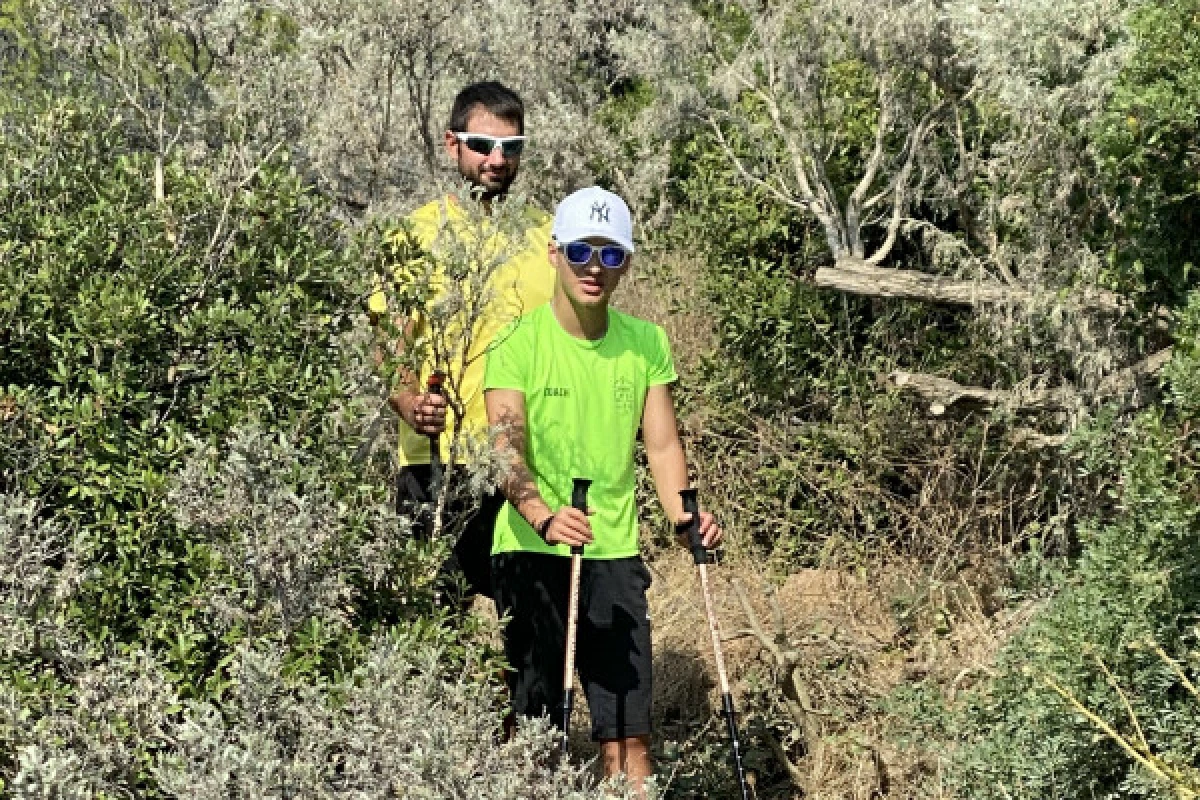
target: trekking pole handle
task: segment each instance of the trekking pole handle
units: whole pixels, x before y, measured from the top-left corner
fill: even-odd
[[[443,392],[445,375],[440,371],[434,371],[428,377],[426,383],[427,392],[441,396],[445,393]]]
[[[679,491],[685,513],[690,513],[691,517],[687,524],[687,533],[689,547],[696,565],[706,564],[708,559],[707,551],[703,544],[700,531],[700,520],[698,498],[698,491],[694,488],[687,488]]]
[[[587,510],[587,494],[592,481],[584,478],[574,478],[572,492],[572,506],[586,514]],[[583,545],[571,547],[571,554],[580,556],[583,552]]]
[[[428,394],[444,397],[444,386],[445,374],[440,371],[434,371],[427,377],[426,384],[426,390]],[[439,435],[430,433],[429,438],[432,446],[435,445]]]

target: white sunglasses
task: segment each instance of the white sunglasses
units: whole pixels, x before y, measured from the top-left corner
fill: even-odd
[[[503,157],[507,159],[515,158],[521,154],[525,145],[526,137],[522,135],[518,136],[498,137],[486,134],[459,132],[452,132],[458,141],[465,144],[468,149],[480,155],[488,156],[499,147]]]

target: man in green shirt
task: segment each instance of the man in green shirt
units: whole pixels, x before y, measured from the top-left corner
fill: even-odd
[[[687,520],[678,491],[688,486],[687,467],[670,394],[670,384],[677,379],[666,335],[660,327],[608,308],[609,299],[627,269],[634,249],[629,209],[619,196],[593,186],[568,196],[557,209],[547,256],[558,277],[551,301],[520,318],[501,334],[489,352],[484,382],[486,406],[502,461],[509,466],[501,486],[508,500],[497,518],[492,547],[493,593],[499,613],[511,618],[504,635],[513,705],[518,714],[537,717],[561,707],[570,546],[584,545],[577,661],[580,679],[592,713],[592,737],[601,742],[606,775],[624,774],[637,786],[650,774],[649,740],[652,657],[646,595],[651,576],[640,559],[635,491],[634,446],[640,428],[659,499],[669,517],[682,526]],[[574,477],[591,479],[587,514],[569,505]],[[715,546],[723,534],[710,513],[701,512],[700,528],[706,548]]]

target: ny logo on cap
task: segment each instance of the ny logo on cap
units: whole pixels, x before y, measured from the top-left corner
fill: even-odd
[[[607,202],[596,201],[591,205],[590,220],[609,223],[609,208]]]

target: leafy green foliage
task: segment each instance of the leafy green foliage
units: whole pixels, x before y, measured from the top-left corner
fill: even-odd
[[[372,453],[367,402],[376,386],[360,300],[382,253],[367,252],[289,168],[286,155],[256,171],[250,181],[230,186],[210,170],[169,163],[171,193],[160,203],[153,198],[152,159],[134,149],[107,109],[69,92],[11,108],[0,129],[8,159],[0,176],[0,327],[6,357],[0,365],[0,497],[4,498],[0,611],[0,779],[24,792],[77,783],[88,790],[162,796],[155,761],[167,747],[161,733],[187,700],[219,709],[244,687],[238,652],[269,649],[277,655],[278,694],[329,681],[351,683],[374,638],[400,630],[434,643],[443,664],[472,669],[482,688],[493,683],[499,666],[473,623],[451,634],[434,600],[433,578],[445,549],[416,542],[389,507],[390,452]]]
[[[171,477],[183,464],[189,435],[216,445],[236,426],[249,422],[291,431],[302,448],[323,440],[326,411],[340,405],[348,391],[336,342],[356,316],[359,281],[348,262],[345,237],[322,203],[280,161],[259,172],[252,184],[228,192],[206,171],[173,167],[172,194],[162,203],[153,202],[149,160],[126,146],[122,130],[103,109],[66,95],[9,115],[4,130],[4,151],[20,155],[5,162],[0,195],[0,283],[5,357],[0,368],[6,435],[0,456],[3,490],[35,497],[62,522],[81,533],[79,558],[88,565],[88,577],[70,613],[98,645],[141,641],[168,654],[174,677],[201,692],[221,649],[195,615],[213,569],[212,552],[180,530],[166,501]]]
[[[1181,419],[1194,421],[1200,417],[1200,292],[1193,292],[1189,298],[1189,303],[1183,313],[1173,361],[1166,369],[1166,399]]]
[[[1195,147],[1200,128],[1195,109],[1200,106],[1200,6],[1193,0],[1141,4],[1129,21],[1135,54],[1118,80],[1104,116],[1096,126],[1094,144],[1104,180],[1113,195],[1113,206],[1101,226],[1115,278],[1123,285],[1146,294],[1148,301],[1178,305],[1189,288],[1197,286],[1196,265],[1200,263],[1200,247],[1195,236],[1179,234],[1200,228],[1200,151]]]
[[[581,796],[591,785],[576,771],[548,770],[542,732],[496,748],[498,664],[476,621],[450,631],[431,597],[440,548],[415,544],[388,508],[388,428],[359,307],[364,291],[400,257],[391,230],[352,229],[338,210],[403,206],[416,198],[418,175],[436,172],[438,110],[479,55],[475,18],[413,4],[289,4],[284,12],[247,17],[241,4],[172,4],[179,27],[105,40],[78,14],[52,51],[28,20],[48,4],[9,0],[0,6],[0,346],[0,794],[250,796],[290,786],[298,793],[391,792],[375,775],[402,775],[412,796],[471,796],[483,774],[495,796]],[[536,144],[521,180],[544,191],[597,171],[635,198],[639,213],[677,211],[659,242],[703,260],[696,284],[717,327],[719,350],[683,386],[684,411],[702,420],[688,446],[703,483],[781,572],[901,546],[943,572],[1018,540],[1036,543],[1011,563],[1009,595],[1045,605],[962,709],[925,684],[902,693],[925,738],[960,745],[950,777],[961,797],[1156,797],[1170,789],[1133,765],[1120,736],[1186,768],[1200,762],[1200,710],[1178,672],[1145,643],[1158,642],[1194,676],[1200,581],[1196,419],[1200,412],[1200,296],[1195,293],[1200,14],[1194,0],[1168,0],[1094,23],[1086,2],[1067,23],[1038,3],[946,5],[945,27],[912,37],[870,4],[763,6],[788,42],[796,75],[821,74],[784,112],[798,137],[813,134],[836,208],[845,205],[883,118],[872,66],[852,36],[868,36],[902,102],[889,108],[905,124],[943,98],[954,100],[924,141],[890,265],[1033,285],[1064,293],[1095,278],[1095,250],[1109,257],[1097,280],[1163,315],[1101,324],[1071,339],[1066,297],[1045,297],[1042,323],[997,311],[986,329],[962,312],[816,291],[809,278],[829,257],[828,229],[740,176],[713,132],[662,106],[718,88],[669,86],[621,61],[633,51],[669,66],[671,40],[615,38],[660,15],[703,40],[675,8],[575,5],[552,52],[527,46],[528,18],[555,20],[551,3],[499,7],[489,61],[527,94]],[[1067,457],[1015,451],[1007,435],[1026,420],[1000,415],[930,422],[913,403],[879,389],[892,369],[920,370],[990,387],[1107,376],[1123,357],[1166,340],[1156,321],[1178,325],[1161,401],[1134,421],[1110,408],[1077,434]],[[717,120],[731,152],[772,180],[791,164],[761,96],[725,85]],[[710,735],[673,743],[677,793],[729,791],[724,746]],[[696,3],[717,40],[707,58],[735,60],[756,35],[752,10]],[[86,91],[121,91],[142,75],[130,98],[153,105],[162,86],[175,86],[164,131],[142,112]],[[165,52],[162,64],[120,63],[117,40]],[[901,124],[883,139],[893,173],[905,151]],[[211,32],[221,48],[183,52],[188,34]],[[1118,30],[1134,43],[1120,68],[1112,40]],[[916,618],[920,599],[897,597],[897,617]],[[880,244],[882,214],[865,228],[867,250]],[[1145,331],[1109,350],[1108,329]],[[392,74],[436,55],[446,68]],[[479,271],[460,256],[449,271],[462,280]],[[772,755],[760,748],[748,757],[768,777]],[[1068,697],[1119,731],[1106,736]],[[409,305],[427,305],[430,286],[418,280]],[[166,170],[163,196],[155,196],[156,155]],[[992,79],[968,93],[973,70]],[[749,687],[767,708],[771,687]],[[1028,26],[1028,43],[1005,37]]]
[[[1195,492],[1200,478],[1200,441],[1186,421],[1157,410],[1144,413],[1127,429],[1080,439],[1080,461],[1091,471],[1112,477],[1104,489],[1116,502],[1111,514],[1095,518],[1080,530],[1084,553],[1046,609],[1007,648],[999,663],[999,677],[976,695],[960,718],[958,732],[968,743],[959,756],[954,781],[964,795],[974,797],[1117,797],[1170,796],[1169,788],[1132,766],[1132,759],[1052,689],[1051,682],[1061,686],[1116,729],[1136,739],[1136,724],[1144,731],[1149,750],[1175,763],[1195,765],[1200,757],[1200,703],[1181,689],[1177,674],[1146,645],[1155,641],[1190,664],[1197,650],[1196,625],[1200,618],[1200,508]],[[1174,365],[1174,374],[1194,387],[1196,363]],[[1191,393],[1179,382],[1172,391]]]

